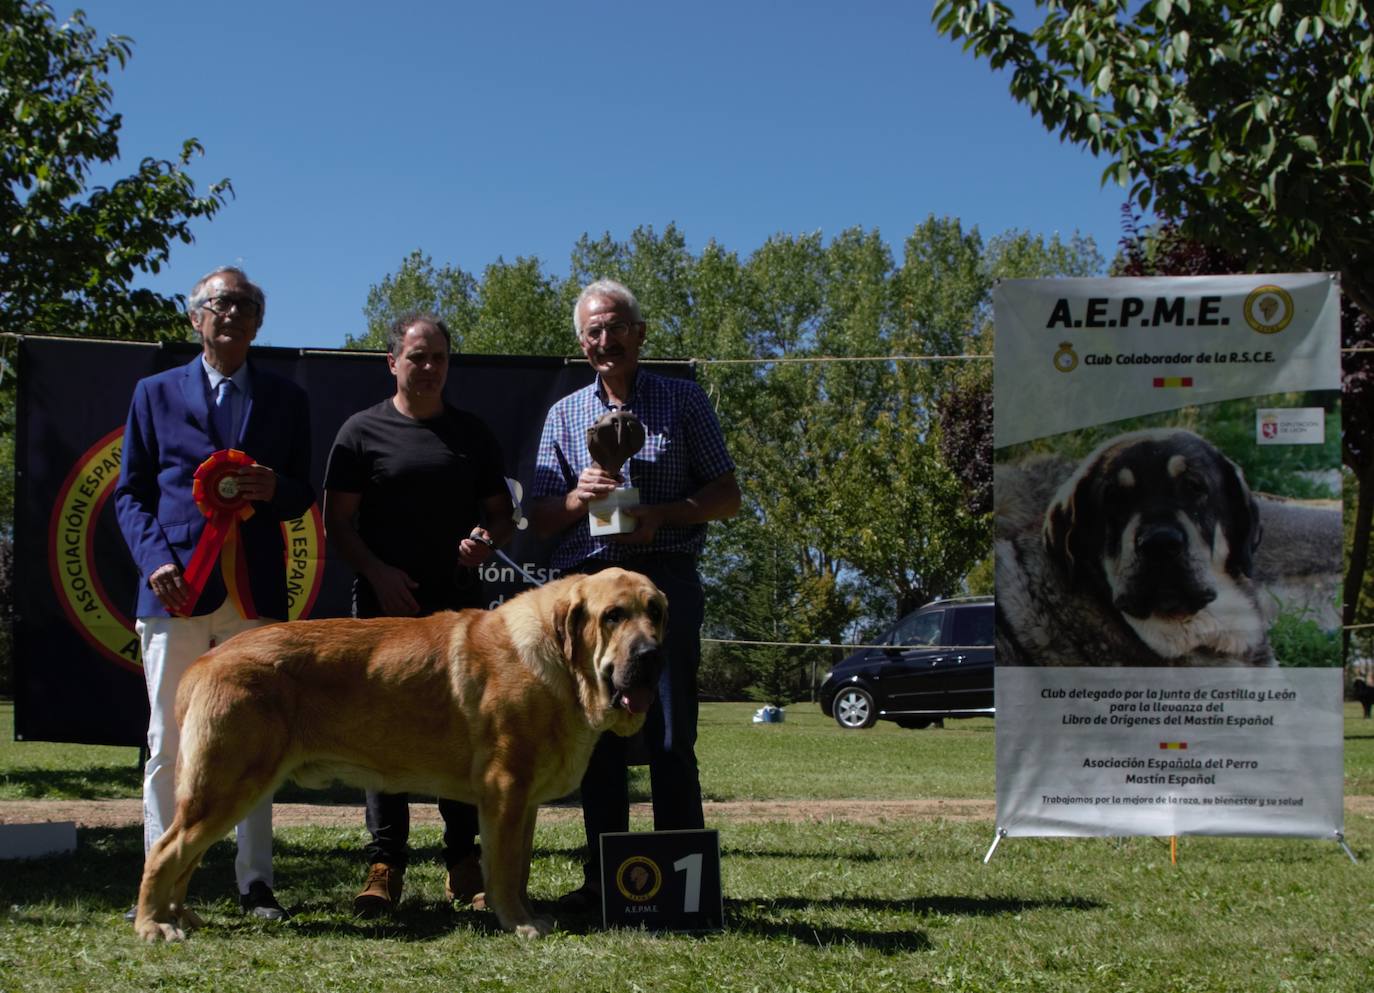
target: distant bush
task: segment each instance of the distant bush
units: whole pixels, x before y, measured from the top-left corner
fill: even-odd
[[[1279,616],[1269,631],[1269,639],[1279,665],[1287,667],[1338,667],[1342,665],[1340,631],[1328,631],[1303,614],[1284,613]]]
[[[740,701],[748,699],[747,688],[753,677],[747,665],[727,646],[705,643],[702,647],[702,656],[698,674],[698,693],[700,698],[717,701]]]

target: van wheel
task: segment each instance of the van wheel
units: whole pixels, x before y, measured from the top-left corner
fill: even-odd
[[[833,706],[833,715],[840,726],[847,729],[863,729],[872,727],[877,719],[876,710],[872,696],[865,690],[855,685],[841,691],[836,697]]]

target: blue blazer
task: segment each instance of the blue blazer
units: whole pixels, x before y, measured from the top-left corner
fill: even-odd
[[[188,364],[140,380],[136,385],[125,428],[120,478],[115,494],[117,519],[140,575],[136,617],[170,616],[148,584],[150,573],[172,561],[185,569],[208,520],[196,506],[191,492],[195,469],[217,448],[209,420],[208,379],[199,355]],[[311,464],[309,410],[305,392],[294,383],[255,367],[250,359],[251,395],[245,405],[237,448],[277,473],[276,494],[271,502],[256,502],[254,515],[240,524],[240,547],[256,612],[261,618],[287,619],[285,548],[280,523],[303,515],[316,500],[309,478]],[[213,569],[192,614],[207,614],[220,607],[227,595],[220,568]]]

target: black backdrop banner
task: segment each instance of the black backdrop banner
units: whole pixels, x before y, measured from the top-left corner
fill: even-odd
[[[20,339],[16,451],[14,676],[16,677],[15,739],[138,746],[145,736],[148,708],[132,614],[138,576],[116,523],[112,498],[118,475],[128,406],[136,380],[189,361],[200,351],[195,344],[146,344],[28,336]],[[453,405],[482,415],[502,447],[519,526],[505,553],[539,581],[550,578],[547,562],[552,544],[535,538],[523,511],[545,413],[554,401],[593,380],[589,365],[557,358],[454,355],[445,394]],[[310,397],[313,484],[321,497],[325,466],[336,431],[349,415],[393,394],[395,386],[383,355],[373,352],[303,350],[254,346],[251,361],[301,385]],[[318,504],[302,518],[284,524],[291,618],[348,616],[352,573],[344,562],[327,554]],[[489,604],[495,604],[531,585],[517,571],[495,557],[480,570]],[[691,378],[693,370],[685,363],[645,364],[661,374]],[[424,540],[423,523],[417,521],[417,540]]]

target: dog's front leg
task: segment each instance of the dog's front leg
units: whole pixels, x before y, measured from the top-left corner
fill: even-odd
[[[524,937],[540,937],[553,929],[550,920],[535,916],[527,894],[528,877],[532,855],[534,826],[537,808],[532,802],[526,789],[506,783],[501,789],[487,789],[478,807],[487,905],[493,909],[502,928]]]

